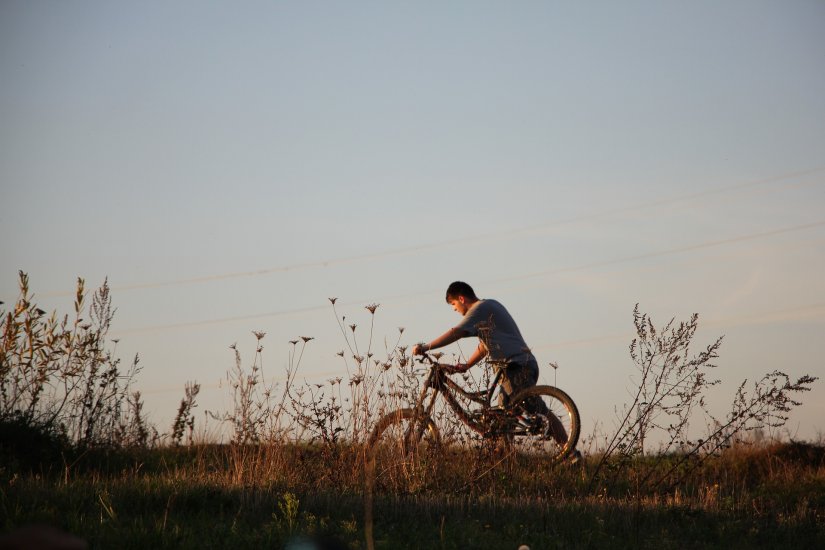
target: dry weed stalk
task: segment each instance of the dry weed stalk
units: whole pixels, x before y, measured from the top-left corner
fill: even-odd
[[[751,393],[745,390],[746,380],[740,385],[735,395],[731,411],[723,421],[716,420],[707,408],[705,400],[707,389],[718,384],[720,380],[708,378],[708,371],[716,366],[711,362],[717,358],[723,337],[718,338],[698,354],[691,355],[690,348],[698,326],[698,315],[694,314],[689,321],[675,325],[673,319],[658,331],[647,314],[640,314],[638,303],[633,314],[637,336],[630,345],[630,355],[640,374],[631,404],[624,406],[615,434],[609,438],[593,473],[592,483],[600,481],[610,486],[638,456],[645,455],[645,441],[655,434],[661,442],[656,454],[636,477],[637,489],[676,485],[681,482],[709,456],[716,454],[733,440],[752,430],[767,426],[780,428],[788,418],[787,412],[802,403],[792,398],[792,394],[808,391],[816,378],[806,374],[793,383],[785,373],[777,371],[767,374],[755,384]],[[688,430],[697,410],[702,412],[714,427],[706,438],[693,440],[688,437]],[[672,451],[678,451],[680,458],[662,473],[660,466]],[[603,480],[600,476],[608,465],[611,473]]]
[[[192,411],[197,406],[195,400],[200,390],[200,384],[193,382],[187,382],[185,386],[185,395],[181,402],[176,416],[172,426],[171,437],[171,443],[175,446],[180,446],[185,432],[189,434],[187,440],[190,445],[193,441],[194,425],[195,419]]]
[[[110,348],[107,339],[114,313],[107,280],[93,293],[86,320],[83,316],[85,305],[85,282],[78,278],[72,320],[67,314],[59,321],[55,311],[49,316],[34,303],[34,296],[30,293],[28,275],[21,271],[19,275],[20,296],[12,310],[0,312],[2,340],[0,348],[0,419],[18,421],[55,433],[63,434],[72,442],[81,446],[116,445],[144,445],[151,439],[157,441],[157,432],[145,423],[139,392],[130,392],[130,387],[139,370],[137,354],[129,368],[123,370],[115,354],[118,340],[113,340]]]
[[[230,346],[234,353],[234,367],[225,375],[232,392],[233,408],[231,412],[217,413],[209,411],[209,415],[215,419],[230,425],[232,432],[231,443],[235,445],[256,444],[265,441],[281,441],[289,430],[289,426],[283,424],[286,394],[293,383],[297,364],[293,365],[293,355],[290,356],[290,365],[287,370],[286,390],[282,392],[280,401],[275,399],[280,385],[274,381],[267,384],[263,374],[263,346],[261,341],[266,334],[262,332],[252,332],[256,338],[256,347],[252,363],[248,371],[244,368],[240,351],[236,343]],[[312,338],[307,338],[303,340],[305,345]]]

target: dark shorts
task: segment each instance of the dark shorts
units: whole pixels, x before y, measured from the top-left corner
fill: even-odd
[[[536,385],[539,375],[539,368],[535,358],[525,363],[509,363],[503,370],[503,375],[500,384],[503,390],[499,397],[499,401],[500,405],[504,405],[508,397],[521,391],[522,390]]]

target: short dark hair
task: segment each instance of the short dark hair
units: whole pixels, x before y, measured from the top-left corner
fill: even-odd
[[[474,291],[470,285],[461,281],[456,281],[450,284],[446,292],[446,301],[449,303],[451,299],[455,299],[462,296],[468,299],[474,300],[478,299]]]

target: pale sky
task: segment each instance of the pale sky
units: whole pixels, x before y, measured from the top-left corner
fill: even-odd
[[[253,330],[265,331],[265,370],[276,375],[286,364],[291,338],[313,335],[299,377],[321,381],[345,370],[335,352],[345,347],[327,298],[339,297],[339,311],[366,330],[370,318],[363,306],[378,302],[375,333],[380,346],[404,326],[404,344],[430,340],[458,322],[443,296],[449,282],[462,279],[509,308],[544,369],[543,382],[554,382],[550,361],[560,364],[557,382],[578,402],[587,435],[598,421],[610,427],[635,373],[627,352],[636,302],[659,323],[700,313],[699,346],[726,335],[715,374],[725,382],[711,394],[717,415],[723,415],[738,383],[778,368],[793,376],[825,374],[825,3],[819,1],[569,2],[0,2],[0,300],[10,304],[17,297],[17,270],[28,271],[41,308],[70,312],[76,276],[95,288],[108,276],[117,310],[113,333],[124,361],[140,352],[143,368],[138,383],[153,419],[166,431],[188,379],[203,384],[199,410],[228,408],[228,391],[217,386],[234,361],[228,346],[236,341],[248,359],[254,347]],[[787,427],[796,438],[815,439],[825,428],[825,382],[819,381]]]

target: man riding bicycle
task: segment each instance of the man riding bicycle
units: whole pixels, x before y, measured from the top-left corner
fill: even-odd
[[[449,285],[446,294],[446,301],[463,317],[460,323],[429,343],[416,344],[412,350],[413,355],[420,355],[432,350],[446,346],[462,338],[473,336],[479,338],[479,344],[466,362],[444,367],[449,372],[465,372],[486,357],[496,370],[502,371],[501,386],[502,391],[499,396],[499,403],[502,407],[507,404],[509,397],[525,389],[536,385],[539,375],[538,363],[523,338],[514,320],[504,306],[495,300],[478,298],[471,286],[464,282],[456,281]],[[524,407],[528,413],[540,415],[549,420],[551,434],[559,443],[567,440],[565,429],[557,417],[551,413],[541,399],[532,397],[525,400]],[[572,453],[572,463],[577,463],[582,456],[577,450]]]
[[[495,368],[503,371],[501,384],[503,392],[502,399],[506,401],[507,397],[524,389],[536,385],[539,374],[539,368],[536,360],[523,338],[514,320],[504,306],[495,300],[478,298],[471,286],[464,282],[458,281],[449,285],[446,294],[446,300],[463,318],[459,324],[427,344],[416,344],[412,350],[413,355],[419,355],[434,349],[441,348],[466,337],[479,337],[479,344],[466,363],[459,363],[449,368],[452,372],[464,372],[486,357]]]

